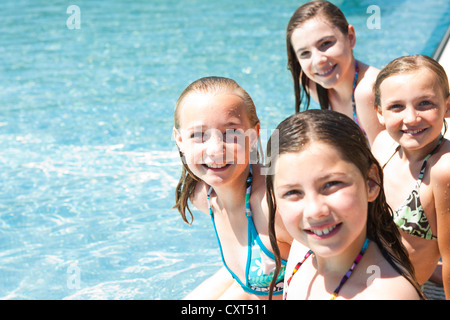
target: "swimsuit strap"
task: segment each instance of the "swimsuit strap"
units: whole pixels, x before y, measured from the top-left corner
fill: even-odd
[[[246,182],[246,200],[245,198],[246,204],[246,215],[247,217],[251,217],[252,215],[249,202],[251,193],[252,177],[252,165],[250,165],[249,175],[248,176]],[[210,212],[211,216],[212,214],[212,210],[210,202],[210,196],[213,189],[211,185],[207,193],[207,200]]]
[[[353,83],[352,92],[352,101],[354,113],[356,114],[355,101],[355,91],[358,77],[359,71],[358,63],[357,62],[355,58],[355,74]]]
[[[246,210],[245,215],[246,213],[247,218],[252,217],[252,212],[250,206],[251,187],[252,185],[252,165],[250,165],[250,168],[248,176],[246,182],[246,199],[245,197],[246,205]]]
[[[425,158],[423,161],[421,169],[419,175],[418,180],[421,184],[424,175],[427,162],[430,157],[437,151],[441,144],[443,140],[443,135],[441,135],[437,145],[436,146]]]
[[[223,264],[228,271],[232,276],[246,292],[258,295],[266,295],[269,293],[261,291],[258,291],[251,287],[249,283],[248,276],[251,263],[252,247],[251,245],[254,239],[253,236],[252,227],[253,223],[252,218],[252,213],[250,207],[250,200],[252,180],[252,164],[250,166],[249,174],[246,181],[246,210],[245,214],[247,218],[248,222],[248,241],[247,260],[245,272],[245,283],[243,283],[235,273],[227,266],[223,253],[222,247],[215,223],[214,219],[214,215],[212,209],[210,201],[210,196],[213,189],[214,188],[210,187],[207,193],[207,198],[209,209],[210,215],[213,225],[216,237],[219,247],[221,257]]]
[[[358,263],[362,258],[367,248],[369,243],[369,239],[367,237],[360,252],[354,261],[352,265],[341,280],[340,284],[338,286],[334,291],[330,300],[335,300],[343,286],[350,276]],[[312,250],[309,250],[306,254],[303,260],[296,265],[291,276],[290,277],[287,282],[288,287],[294,275],[298,270],[300,267],[304,262],[313,252]],[[287,293],[287,289],[289,288],[285,288],[285,292],[284,299],[286,299]]]
[[[359,68],[356,58],[355,60],[355,73],[352,88],[352,117],[355,123],[360,127],[364,134],[365,136],[366,134],[366,133],[359,123],[356,111],[355,94],[355,89],[356,89],[359,72]],[[329,104],[328,109],[328,110],[332,110],[331,106]]]
[[[365,135],[365,131],[362,128],[358,120],[357,114],[356,112],[355,93],[355,91],[357,83],[359,71],[358,63],[357,62],[355,58],[355,73],[352,90],[352,102],[353,118],[354,122],[358,124],[358,125],[364,133]]]
[[[391,156],[390,156],[388,160],[383,164],[382,168],[383,170],[386,166],[391,160],[399,150],[401,146],[399,145],[398,145]]]
[[[220,240],[215,223],[214,216],[212,209],[212,207],[210,201],[210,196],[213,189],[211,185],[207,193],[207,198],[209,209],[210,215],[213,225],[217,241],[218,241],[219,248],[221,257],[223,264],[228,271],[232,276],[241,286],[245,291],[248,286],[248,285],[244,284],[234,272],[227,266],[223,253],[222,246]],[[249,185],[248,183],[250,179],[250,188],[251,186],[251,180],[252,170],[250,165],[249,179],[248,177],[247,180],[247,194],[249,191]],[[247,270],[249,266],[247,262]],[[247,200],[247,195],[246,198]],[[249,235],[250,237],[250,232]]]
[[[437,151],[441,144],[443,140],[444,136],[442,135],[441,135],[437,145],[436,146],[424,159],[422,163],[421,169],[419,173],[418,181],[420,181],[421,182],[423,178],[426,166],[428,159]],[[383,170],[385,167],[398,151],[399,151],[401,147],[402,146],[398,145],[395,150],[393,154],[391,156],[384,164],[382,167]]]

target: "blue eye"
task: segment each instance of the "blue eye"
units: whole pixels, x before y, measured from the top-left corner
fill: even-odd
[[[243,130],[241,129],[227,129],[225,133],[226,134],[231,134],[235,135],[242,134],[243,132]]]
[[[308,56],[309,55],[309,51],[305,51],[301,52],[299,56],[302,58],[304,58]]]
[[[237,143],[243,139],[241,138],[245,135],[244,130],[240,129],[227,129],[223,135],[224,139],[227,143]]]
[[[420,102],[418,106],[418,110],[426,110],[436,107],[434,106],[436,105],[431,102],[427,100],[423,100],[425,101]]]
[[[327,41],[323,42],[320,46],[321,48],[325,48],[331,45],[333,43],[330,41]]]
[[[298,190],[290,190],[288,191],[283,194],[283,198],[292,198],[296,196],[298,197],[302,196],[302,192],[301,192]]]
[[[341,183],[340,181],[332,181],[327,183],[326,183],[325,187],[331,187],[337,185]]]
[[[326,194],[327,193],[331,193],[337,190],[341,187],[342,183],[341,181],[332,181],[328,182],[323,186],[322,191],[323,192]]]
[[[399,104],[394,104],[390,106],[387,109],[391,111],[399,111],[403,109],[403,106]]]
[[[193,132],[190,136],[191,139],[199,140],[203,140],[204,134],[203,132]]]

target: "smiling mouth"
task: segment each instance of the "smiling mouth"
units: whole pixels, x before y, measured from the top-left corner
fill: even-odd
[[[222,164],[211,163],[207,163],[209,164],[204,164],[205,167],[212,169],[220,169],[224,168],[230,164],[226,163]]]
[[[415,130],[402,130],[403,133],[411,135],[416,135],[425,131],[427,129],[417,129]]]
[[[330,236],[337,232],[342,224],[343,223],[338,223],[338,224],[323,228],[317,229],[305,229],[306,232],[310,234],[313,234],[319,237],[325,237]]]
[[[325,77],[331,74],[335,69],[337,65],[333,65],[333,66],[326,70],[322,72],[316,72],[316,75],[323,77]]]

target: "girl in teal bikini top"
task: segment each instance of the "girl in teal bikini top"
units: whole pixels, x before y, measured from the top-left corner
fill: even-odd
[[[219,246],[222,260],[225,267],[246,292],[257,295],[269,295],[269,287],[272,280],[275,269],[275,255],[265,247],[260,238],[252,219],[252,212],[250,206],[250,200],[252,180],[252,167],[250,166],[249,175],[247,179],[246,200],[246,210],[245,214],[248,222],[248,250],[246,267],[245,272],[245,283],[239,279],[237,275],[228,268],[223,255],[221,244],[214,221],[214,217],[210,202],[210,195],[212,191],[212,186],[209,190],[207,196],[210,214]],[[273,294],[278,295],[283,293],[283,284],[285,271],[286,261],[281,258],[282,267],[277,279],[277,285],[275,286]]]

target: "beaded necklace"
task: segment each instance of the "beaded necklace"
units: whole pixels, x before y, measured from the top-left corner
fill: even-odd
[[[369,239],[367,237],[360,252],[354,261],[351,267],[350,268],[343,277],[340,282],[340,283],[333,293],[330,300],[335,300],[335,299],[338,295],[341,289],[345,283],[351,275],[356,266],[363,256],[367,248],[369,243]],[[284,291],[284,300],[286,300],[288,287],[293,277],[300,267],[304,262],[313,252],[312,250],[309,250],[306,254],[303,260],[296,265],[290,277],[287,281],[287,286]]]

